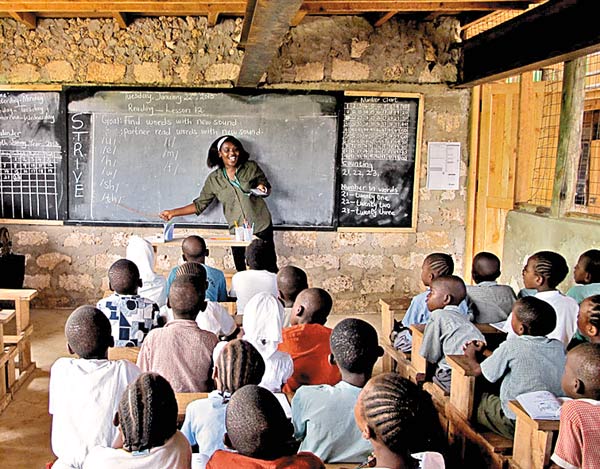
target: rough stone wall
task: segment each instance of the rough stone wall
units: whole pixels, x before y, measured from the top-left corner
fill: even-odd
[[[334,295],[336,312],[375,312],[379,297],[411,296],[420,291],[420,267],[425,256],[432,251],[450,252],[456,260],[456,273],[462,273],[465,237],[466,199],[466,172],[470,94],[468,90],[451,90],[443,83],[455,81],[458,56],[454,48],[458,40],[456,21],[447,18],[424,24],[392,20],[380,28],[373,28],[362,17],[309,18],[289,33],[278,55],[268,70],[266,87],[335,90],[351,89],[424,93],[425,103],[417,233],[344,233],[313,231],[276,231],[275,236],[281,266],[292,262],[307,271],[311,285],[324,287]],[[110,84],[114,85],[137,84],[168,86],[230,86],[237,76],[243,54],[235,48],[241,29],[241,20],[226,20],[209,29],[204,18],[149,18],[136,20],[124,31],[112,20],[40,20],[37,30],[30,31],[10,20],[0,20],[0,83]],[[124,255],[127,238],[133,234],[144,236],[155,234],[157,229],[22,225],[10,225],[15,252],[27,255],[26,286],[40,290],[35,306],[74,306],[97,301],[107,288],[106,271],[113,261]],[[462,143],[461,191],[430,191],[426,189],[426,145],[427,141],[457,141]],[[159,271],[166,272],[177,263],[180,255],[179,247],[160,247],[157,262]],[[212,249],[209,264],[233,270],[232,257],[224,249]]]

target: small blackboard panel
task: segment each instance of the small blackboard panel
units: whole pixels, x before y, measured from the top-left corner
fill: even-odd
[[[61,220],[66,217],[67,202],[64,190],[66,186],[65,169],[65,128],[64,109],[59,92],[37,91],[0,91],[0,218]]]
[[[339,179],[339,226],[356,229],[405,229],[416,230],[418,175],[423,105],[423,95],[391,93],[347,92],[344,101],[342,127],[341,161]]]
[[[73,89],[68,94],[69,195],[69,217],[70,221],[156,223],[161,210],[187,205],[198,195],[210,170],[206,165],[207,152],[211,143],[221,135],[230,134],[240,139],[251,158],[259,163],[273,187],[272,195],[266,200],[275,225],[292,226],[333,227],[335,220],[335,192],[337,137],[337,99],[334,95],[316,94],[266,93],[251,95],[219,92]],[[221,206],[215,203],[198,218],[194,215],[176,218],[177,224],[225,225]]]

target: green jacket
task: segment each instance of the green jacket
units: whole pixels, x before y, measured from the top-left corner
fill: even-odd
[[[264,184],[269,189],[270,185],[263,171],[256,162],[249,160],[236,170],[236,175],[242,190],[234,186],[224,174],[222,169],[218,168],[209,174],[199,195],[193,202],[195,206],[197,215],[201,214],[215,198],[222,204],[224,215],[228,223],[231,232],[236,222],[240,227],[246,219],[250,224],[254,223],[254,233],[260,233],[271,225],[271,215],[263,198],[247,194],[250,190],[260,184]]]

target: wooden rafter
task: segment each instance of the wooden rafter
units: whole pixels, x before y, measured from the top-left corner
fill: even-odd
[[[379,20],[376,21],[374,25],[375,27],[379,27],[381,26],[391,19],[394,15],[398,13],[398,11],[390,11],[382,16]]]
[[[116,11],[112,11],[112,16],[122,29],[123,28],[127,28],[127,17],[125,13],[118,12]]]
[[[15,20],[24,24],[30,29],[35,29],[37,21],[36,14],[29,12],[25,12],[9,11],[9,15]]]
[[[307,14],[307,10],[301,9],[300,9],[293,18],[290,23],[290,26],[295,27],[299,25]]]

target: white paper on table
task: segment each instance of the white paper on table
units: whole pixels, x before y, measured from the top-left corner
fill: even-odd
[[[459,190],[459,184],[461,153],[461,146],[460,142],[428,142],[427,188],[431,190]]]

